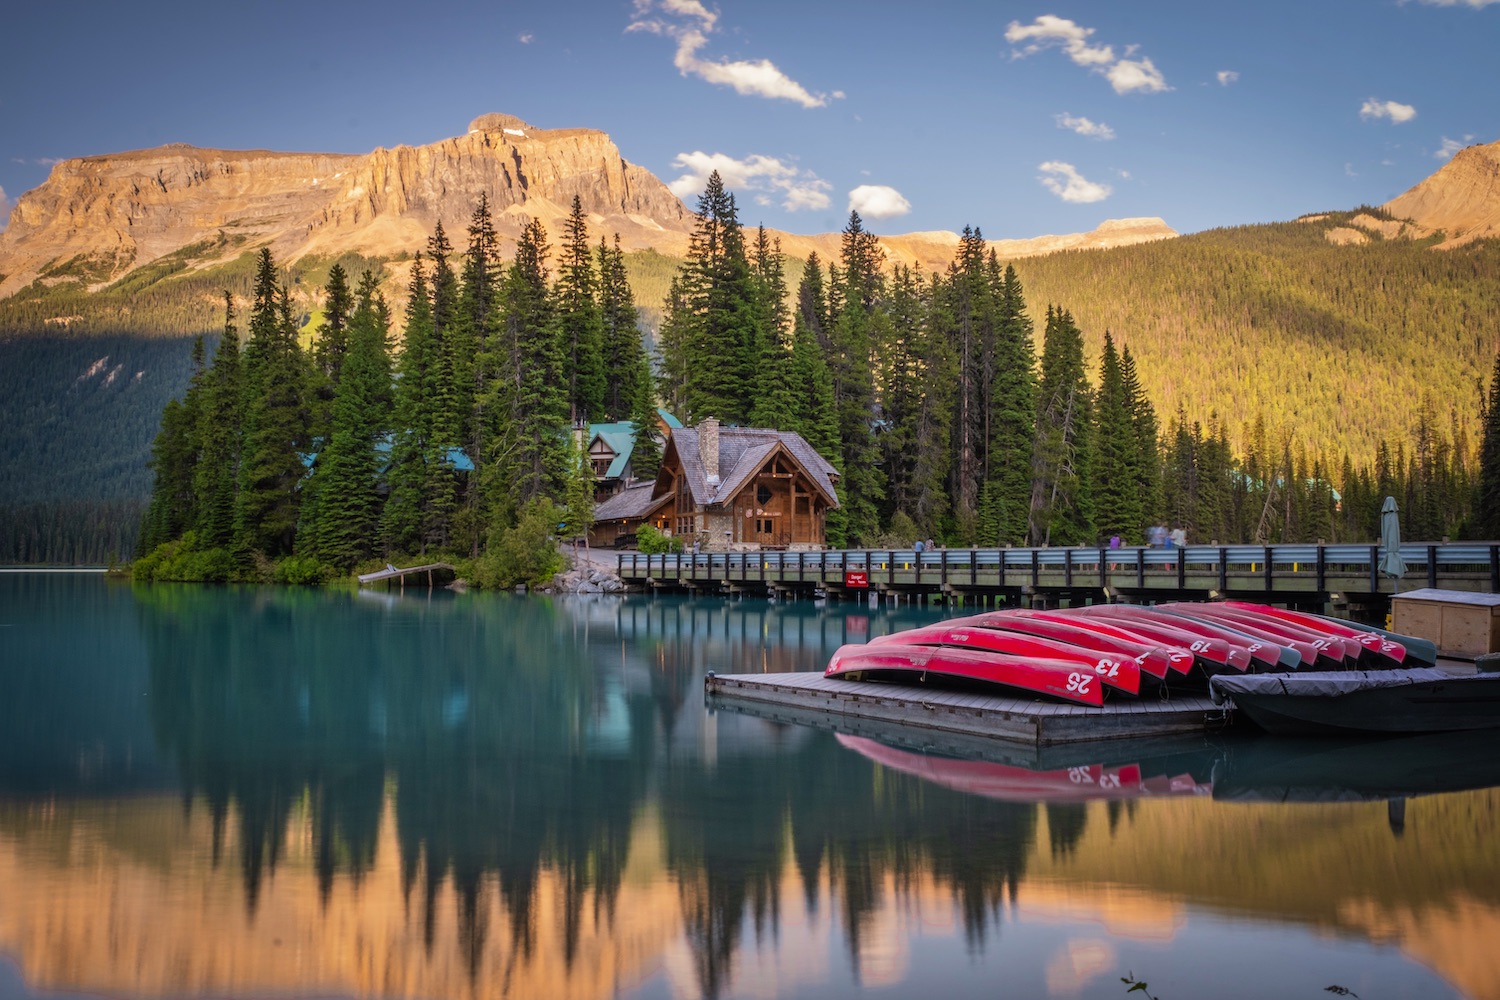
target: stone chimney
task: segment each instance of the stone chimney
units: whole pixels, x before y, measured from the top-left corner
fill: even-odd
[[[719,420],[710,416],[701,421],[698,428],[698,434],[700,457],[708,485],[717,487],[720,483]]]

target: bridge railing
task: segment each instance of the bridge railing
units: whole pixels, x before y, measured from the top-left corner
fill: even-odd
[[[1133,547],[1115,549],[1083,547],[934,549],[875,549],[644,554],[621,553],[618,573],[625,581],[675,583],[764,583],[844,586],[848,574],[862,574],[868,586],[932,588],[1083,587],[1328,591],[1345,590],[1373,592],[1393,589],[1380,567],[1384,550],[1372,544],[1194,545],[1181,549]],[[1399,550],[1407,568],[1400,582],[1406,590],[1422,586],[1500,592],[1500,542],[1404,543]]]

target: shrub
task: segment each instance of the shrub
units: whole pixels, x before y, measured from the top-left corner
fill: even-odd
[[[554,532],[563,512],[547,498],[535,500],[523,507],[515,524],[502,530],[491,542],[486,553],[474,562],[475,581],[480,587],[508,589],[523,584],[533,588],[547,585],[555,574],[564,568],[564,558],[556,547]]]
[[[644,524],[637,532],[637,547],[642,554],[657,554],[671,552],[680,553],[685,549],[681,539],[673,536],[665,535],[653,526]]]
[[[323,584],[332,576],[334,571],[319,562],[314,557],[293,555],[284,558],[275,563],[273,571],[273,581],[279,584],[317,586]]]

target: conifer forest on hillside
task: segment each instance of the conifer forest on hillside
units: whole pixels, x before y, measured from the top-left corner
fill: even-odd
[[[91,356],[103,367],[74,384],[73,420],[160,421],[149,464],[154,483],[137,540],[118,526],[145,491],[122,471],[116,493],[80,489],[68,516],[44,494],[60,447],[83,469],[108,469],[109,447],[73,445],[54,401],[8,395],[11,418],[37,423],[7,460],[29,472],[0,495],[0,562],[92,561],[138,553],[137,574],[167,578],[320,580],[411,556],[451,556],[481,585],[540,581],[554,568],[536,554],[559,523],[575,534],[591,521],[592,475],[569,430],[580,422],[630,420],[647,429],[659,404],[691,426],[704,418],[799,432],[842,473],[827,532],[833,546],[899,544],[930,536],[952,545],[1094,545],[1114,534],[1138,544],[1148,524],[1182,524],[1192,542],[1372,540],[1382,497],[1397,496],[1408,538],[1500,536],[1500,440],[1494,377],[1481,389],[1495,356],[1495,244],[1439,253],[1409,242],[1337,248],[1306,222],[1220,231],[1109,251],[1070,252],[1006,264],[969,228],[944,273],[888,263],[879,241],[852,212],[837,260],[789,260],[764,230],[747,229],[717,174],[702,195],[686,259],[632,255],[590,232],[577,200],[558,243],[533,221],[505,261],[483,197],[457,247],[439,224],[396,288],[374,261],[334,260],[324,276],[282,271],[266,249],[231,275],[137,278],[133,289],[39,293],[0,303],[0,324],[22,329],[69,294],[80,318],[128,293],[157,333],[182,332],[174,296],[203,298],[203,282],[219,277],[219,336],[199,336],[164,411],[151,414],[103,391],[131,381],[134,358],[172,340],[86,333],[94,319],[79,320],[54,364],[67,373]],[[654,470],[656,440],[637,431],[637,474]],[[36,341],[13,336],[0,349],[23,361]],[[1249,378],[1270,356],[1284,369],[1279,379]]]

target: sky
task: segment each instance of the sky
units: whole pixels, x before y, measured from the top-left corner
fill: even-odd
[[[216,148],[359,153],[457,136],[480,114],[503,111],[540,128],[589,127],[609,133],[625,159],[655,173],[693,208],[709,170],[720,169],[746,223],[800,233],[838,231],[854,209],[880,234],[978,227],[991,240],[1086,231],[1109,219],[1156,216],[1183,233],[1384,203],[1434,172],[1460,147],[1500,140],[1500,0],[921,0],[556,0],[297,2],[262,0],[241,4],[80,0],[12,6],[0,33],[0,218],[61,159],[182,143]]]

